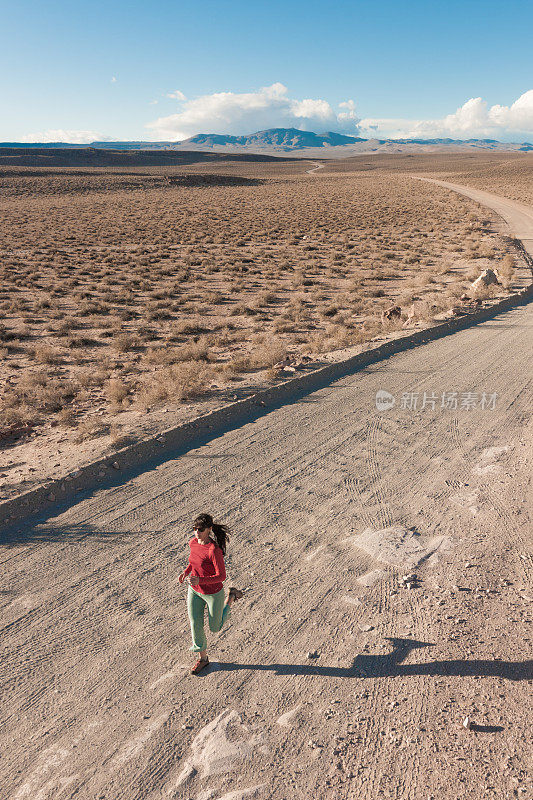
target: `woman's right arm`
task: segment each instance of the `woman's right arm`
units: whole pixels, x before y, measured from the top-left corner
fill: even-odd
[[[185,570],[179,575],[178,579],[179,583],[183,583],[185,579],[190,573],[192,569],[192,567],[190,563]]]

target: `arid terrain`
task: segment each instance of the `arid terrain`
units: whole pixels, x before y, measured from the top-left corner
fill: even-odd
[[[434,318],[467,308],[471,296],[483,300],[502,295],[526,281],[529,271],[511,242],[500,238],[495,215],[467,199],[428,184],[414,183],[405,170],[441,177],[445,173],[460,182],[497,191],[514,185],[513,198],[526,199],[532,156],[513,156],[375,157],[322,164],[304,161],[238,160],[223,163],[217,156],[176,167],[1,167],[1,305],[0,490],[5,498],[75,469],[82,461],[244,395],[345,349],[363,348],[396,330],[431,323]],[[472,294],[468,286],[484,268],[498,266],[503,285]],[[395,305],[402,315],[384,319],[382,312]],[[74,153],[84,163],[83,150]]]
[[[382,170],[405,173],[421,173],[492,192],[529,205],[533,204],[533,154],[518,154],[514,153],[486,154],[479,153],[467,155],[466,154],[439,154],[398,157],[398,155],[354,158],[338,162],[332,161],[327,163],[327,172],[368,171]]]
[[[2,539],[2,707],[0,781],[8,800],[185,799],[204,800],[304,800],[311,796],[340,800],[384,798],[450,800],[513,800],[531,795],[531,498],[531,375],[531,304],[467,330],[398,355],[240,427],[117,486],[79,497],[67,511],[9,529]],[[192,675],[184,590],[176,581],[186,562],[190,523],[199,508],[210,510],[233,527],[228,559],[230,583],[248,590],[232,611],[232,623],[210,639],[211,668],[199,678]],[[378,414],[373,398],[383,388],[398,399],[393,410]],[[482,391],[498,394],[495,408],[479,408]],[[458,392],[458,408],[441,406],[441,394]],[[478,407],[461,406],[464,395],[478,393]],[[422,408],[423,392],[438,399]],[[417,394],[418,409],[408,407]]]
[[[120,475],[28,519],[0,526],[2,633],[0,644],[0,797],[11,800],[305,800],[310,797],[332,800],[511,800],[532,797],[531,749],[532,467],[532,303],[525,302],[475,325],[395,354],[286,403],[273,404],[182,451]],[[532,282],[529,261],[512,237],[521,211],[511,203],[508,227],[493,210],[423,177],[483,190],[529,205],[532,156],[367,157],[339,162],[200,163],[154,169],[3,168],[1,240],[3,335],[2,445],[4,497],[73,470],[98,455],[317,365],[505,297]],[[211,666],[194,677],[184,591],[176,577],[186,565],[192,518],[204,509],[231,526],[227,583],[245,590],[220,634],[208,634]],[[501,284],[477,291],[470,284],[487,267],[498,270]],[[533,253],[533,211],[520,234]],[[391,321],[383,312],[393,306],[401,310]]]

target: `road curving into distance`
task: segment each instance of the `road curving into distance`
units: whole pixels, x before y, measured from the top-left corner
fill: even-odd
[[[531,381],[533,308],[530,302],[468,329],[397,354],[269,413],[116,486],[83,495],[61,514],[16,527],[2,542],[0,676],[3,693],[0,724],[0,786],[6,799],[147,800],[166,798],[281,800],[286,797],[439,798],[505,797],[522,786],[529,790],[525,761],[531,736],[528,694],[532,677],[527,624],[531,608]],[[228,565],[231,584],[248,590],[233,608],[231,624],[210,639],[211,668],[200,677],[192,677],[184,590],[176,580],[186,561],[191,518],[207,509],[232,526]],[[461,186],[461,191],[493,208],[529,241],[533,236],[533,211]],[[400,576],[412,571],[419,578],[405,589]],[[478,726],[476,734],[461,725],[467,715]],[[376,407],[377,393],[389,400]]]
[[[527,252],[533,256],[533,208],[525,204],[520,203],[495,194],[461,185],[435,179],[424,178],[417,176],[410,176],[416,179],[432,183],[454,191],[472,199],[496,212],[507,224],[513,236],[522,241]]]
[[[312,168],[305,171],[306,174],[313,174],[317,172],[319,170],[325,167],[325,164],[321,162],[311,162],[315,164],[316,165]]]

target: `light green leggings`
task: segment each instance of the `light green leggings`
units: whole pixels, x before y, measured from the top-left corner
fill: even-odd
[[[193,645],[190,649],[194,652],[199,652],[207,649],[207,642],[204,627],[204,614],[206,604],[208,609],[208,621],[211,632],[218,632],[222,627],[231,612],[230,607],[225,604],[224,593],[223,589],[214,594],[203,594],[195,591],[189,585],[187,597],[187,609],[190,622]]]

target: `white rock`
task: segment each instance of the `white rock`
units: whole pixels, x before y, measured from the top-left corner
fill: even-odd
[[[477,279],[471,284],[471,288],[476,289],[483,285],[483,286],[487,286],[493,284],[498,284],[500,283],[497,272],[491,269],[484,269],[481,273]]]

